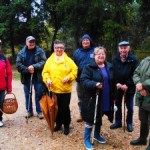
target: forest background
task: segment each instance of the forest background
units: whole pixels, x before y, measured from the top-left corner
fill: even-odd
[[[56,38],[64,41],[66,45],[66,50],[68,54],[72,57],[73,52],[79,45],[79,41],[82,35],[85,33],[89,34],[93,38],[94,45],[99,46],[103,46],[107,49],[108,53],[108,60],[111,60],[117,51],[118,42],[125,40],[129,41],[131,45],[131,49],[136,55],[140,59],[150,55],[150,1],[148,0],[0,0],[0,38],[3,42],[3,48],[4,52],[9,56],[12,63],[14,63],[17,54],[20,49],[25,43],[25,39],[28,35],[32,35],[36,38],[36,42],[39,46],[43,48],[48,57],[53,50],[53,42]]]

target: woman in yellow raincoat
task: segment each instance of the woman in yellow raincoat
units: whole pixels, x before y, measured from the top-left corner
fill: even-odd
[[[64,52],[65,48],[65,44],[61,41],[57,40],[55,41],[54,42],[54,51],[50,57],[49,57],[44,66],[42,73],[43,80],[51,92],[55,93],[57,95],[58,111],[56,119],[56,125],[54,129],[55,132],[61,130],[62,124],[64,125],[64,134],[67,135],[69,134],[69,127],[71,120],[70,109],[69,105],[70,105],[71,94],[73,82],[76,79],[77,75],[77,67],[71,58],[67,56],[68,55]]]

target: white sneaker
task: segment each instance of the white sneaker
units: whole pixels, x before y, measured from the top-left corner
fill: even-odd
[[[4,126],[4,124],[1,120],[0,123],[0,127]]]

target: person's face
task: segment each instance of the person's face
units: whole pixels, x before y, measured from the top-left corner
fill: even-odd
[[[65,48],[63,44],[55,44],[54,47],[54,52],[55,52],[57,56],[59,56],[63,55]]]
[[[28,46],[28,49],[33,49],[35,46],[35,40],[30,40],[32,41],[26,41],[26,45]]]
[[[85,38],[82,42],[82,46],[84,49],[88,49],[90,46],[90,40]]]
[[[126,57],[127,56],[130,49],[129,46],[121,46],[120,45],[119,50],[121,57]]]
[[[95,55],[95,62],[98,64],[104,64],[106,58],[106,54],[104,50],[102,50],[98,51]]]

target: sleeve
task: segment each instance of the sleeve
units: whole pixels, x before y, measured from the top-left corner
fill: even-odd
[[[40,48],[40,53],[38,59],[38,63],[37,61],[34,65],[33,63],[33,66],[35,70],[39,70],[43,69],[45,63],[47,58],[46,57],[45,52],[41,49]]]
[[[85,88],[91,90],[89,89],[93,90],[96,89],[96,84],[97,82],[93,80],[92,79],[92,71],[89,66],[88,64],[87,66],[85,66],[81,74],[80,81],[81,81],[81,85]]]
[[[9,61],[7,57],[6,59],[6,67],[7,81],[7,92],[12,92],[12,69]]]
[[[28,68],[23,64],[23,59],[21,54],[20,52],[17,56],[16,61],[16,67],[18,71],[19,72],[25,74],[29,73],[28,72]]]
[[[69,62],[71,69],[71,70],[67,77],[68,77],[69,80],[72,81],[76,79],[77,77],[77,73],[78,69],[76,65],[73,61],[74,60],[69,59],[70,64]]]
[[[49,78],[50,80],[50,74],[48,68],[50,67],[49,64],[49,58],[46,62],[42,71],[42,78],[44,83],[46,84],[47,79]]]

